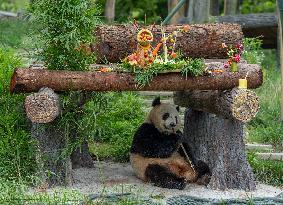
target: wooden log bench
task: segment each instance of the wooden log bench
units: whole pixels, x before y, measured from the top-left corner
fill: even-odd
[[[94,92],[117,91],[174,91],[174,102],[179,105],[187,107],[185,114],[184,135],[187,142],[191,145],[193,154],[197,160],[201,160],[209,166],[212,174],[209,187],[223,190],[229,188],[255,190],[255,180],[251,169],[248,163],[245,151],[244,138],[245,134],[244,129],[245,124],[255,116],[259,108],[258,96],[250,90],[244,90],[238,89],[239,79],[247,78],[249,89],[260,87],[263,81],[262,71],[259,66],[240,62],[238,66],[238,72],[231,72],[225,68],[223,73],[216,73],[212,75],[205,75],[196,77],[188,76],[187,78],[176,72],[159,74],[147,85],[143,87],[137,86],[133,74],[129,73],[86,71],[59,71],[43,69],[21,68],[15,70],[10,85],[11,93],[26,93],[35,92],[27,97],[25,103],[27,115],[32,123],[32,134],[38,142],[38,151],[47,154],[49,158],[60,158],[59,152],[67,143],[63,130],[56,129],[56,121],[62,111],[58,94],[70,91]],[[239,25],[231,24],[192,25],[189,32],[178,36],[179,47],[187,57],[205,57],[225,59],[227,57],[221,46],[222,43],[233,44],[242,40],[243,36]],[[98,57],[98,63],[106,58],[109,62],[116,63],[125,57],[134,50],[136,44],[135,39],[136,31],[131,30],[131,26],[125,25],[121,26],[102,26],[96,29],[97,42],[93,46],[93,50]],[[45,161],[43,155],[38,155],[38,159],[41,170],[51,170],[52,177],[42,173],[48,184],[55,185],[70,182],[70,174],[71,164],[70,159]],[[224,68],[223,60],[205,60],[205,67],[210,68]],[[84,151],[79,155],[75,155],[75,159],[80,162],[89,156],[84,155]],[[172,31],[180,26],[167,26],[165,31]],[[80,99],[78,105],[79,110],[85,101]],[[158,37],[160,30],[157,26],[154,31]],[[79,165],[91,167],[87,162]],[[81,148],[87,150],[87,143]],[[104,65],[97,65],[93,67],[104,67]]]

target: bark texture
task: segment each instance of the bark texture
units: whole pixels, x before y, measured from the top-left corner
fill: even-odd
[[[219,16],[220,12],[220,1],[218,0],[210,0],[210,15],[215,16]]]
[[[231,188],[232,189],[255,190],[256,186],[255,180],[250,166],[247,161],[247,157],[245,151],[245,146],[243,141],[244,135],[244,123],[236,120],[224,119],[208,113],[187,109],[185,115],[184,135],[185,139],[190,145],[192,150],[192,154],[198,162],[199,159],[204,162],[209,166],[211,173],[211,178],[208,187],[214,189],[218,189],[223,190]]]
[[[238,86],[238,80],[245,77],[248,72],[248,88],[258,88],[262,83],[262,72],[259,66],[254,64],[239,63],[238,68],[239,72],[231,72],[227,69],[222,73],[215,74],[212,76],[201,76],[195,77],[189,76],[186,78],[179,73],[164,73],[154,77],[150,84],[143,87],[138,87],[134,79],[133,73],[122,73],[110,72],[106,73],[93,71],[84,72],[80,71],[59,71],[39,69],[15,69],[11,82],[10,89],[12,93],[31,92],[35,92],[44,87],[48,87],[57,92],[62,91],[78,90],[89,91],[135,91],[139,90],[156,91],[169,91],[192,90],[224,90],[231,89]],[[206,63],[207,68],[223,68],[224,64],[220,62],[213,63]]]
[[[68,140],[62,130],[58,129],[56,122],[51,122],[53,123],[46,124],[32,123],[31,132],[32,137],[34,138],[37,144],[37,154],[36,152],[37,169],[38,175],[41,180],[41,183],[46,184],[50,187],[58,185],[66,185],[70,184],[72,180],[71,173],[71,162],[70,157],[66,156],[62,154],[67,145]]]
[[[240,26],[236,24],[196,24],[190,26],[190,30],[187,32],[179,32],[177,37],[176,50],[180,50],[185,57],[214,58],[227,58],[227,52],[221,46],[222,43],[230,44],[234,44],[237,42],[242,41],[243,36],[242,31]],[[95,33],[96,41],[93,45],[93,49],[97,57],[97,63],[101,63],[106,62],[115,63],[120,61],[137,49],[137,41],[136,39],[137,31],[133,25],[118,25],[112,26],[106,25],[108,26],[100,26],[96,28]],[[161,38],[161,26],[157,26],[153,29],[154,39],[153,45],[156,45]],[[166,32],[171,32],[182,28],[182,26],[170,25],[165,27]],[[153,27],[149,26],[149,30]]]
[[[273,13],[263,13],[261,14],[252,14],[232,15],[220,16],[216,17],[216,22],[221,23],[234,23],[238,24],[242,26],[242,30],[245,37],[258,37],[260,36],[263,41],[263,47],[266,48],[276,48],[277,46],[277,35],[278,23],[277,16]]]
[[[234,88],[235,89],[224,91],[210,91],[212,90],[201,91],[197,90],[193,91],[182,91],[174,92],[174,104],[179,105],[183,107],[189,107],[195,110],[203,111],[215,114],[222,117],[226,119],[235,119],[243,122],[247,122],[251,120],[257,113],[259,109],[259,101],[257,96],[254,92],[250,90]]]
[[[106,2],[105,11],[105,15],[108,22],[113,22],[115,18],[115,4],[116,0],[107,0]]]
[[[225,0],[224,3],[224,15],[235,15],[237,13],[238,7],[238,0]]]
[[[30,95],[26,97],[25,102],[25,108],[27,116],[33,123],[48,123],[53,121],[60,113],[60,106],[59,97],[52,89],[48,88],[41,88],[38,93],[35,93]]]

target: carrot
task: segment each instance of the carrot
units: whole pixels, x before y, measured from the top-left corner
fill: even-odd
[[[154,49],[152,53],[153,56],[155,57],[157,54],[162,44],[163,43],[158,43],[158,44]]]

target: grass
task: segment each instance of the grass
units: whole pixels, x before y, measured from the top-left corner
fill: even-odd
[[[264,75],[264,83],[262,87],[255,90],[259,97],[261,109],[257,115],[248,125],[248,141],[252,142],[265,143],[269,143],[273,145],[277,150],[282,150],[283,140],[283,124],[280,120],[280,91],[281,93],[280,84],[281,80],[280,76],[280,72],[277,68],[276,63],[275,53],[271,51],[265,53],[266,57],[264,59],[262,63]]]
[[[270,185],[283,187],[283,172],[282,174],[283,166],[283,162],[279,161],[271,160],[262,160],[257,158],[254,152],[253,154],[252,152],[248,154],[248,160],[252,168],[257,180],[261,182],[261,183],[270,184]]]
[[[97,193],[91,194],[84,194],[78,191],[64,188],[57,188],[50,191],[43,189],[38,189],[30,190],[29,186],[23,183],[14,181],[6,181],[0,179],[0,205],[12,205],[33,204],[37,204],[52,205],[56,204],[65,205],[70,205],[68,204],[77,205],[81,204],[90,205],[140,205],[159,204],[159,199],[157,199],[153,196],[148,199],[144,199],[141,195],[141,190],[133,190],[132,187],[128,187],[118,186],[113,188],[114,193],[106,189],[102,190],[97,190]],[[150,202],[153,197],[156,202]]]

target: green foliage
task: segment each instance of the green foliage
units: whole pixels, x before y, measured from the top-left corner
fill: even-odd
[[[34,13],[33,20],[34,24],[39,25],[40,40],[44,46],[42,49],[41,56],[49,69],[62,70],[84,70],[88,69],[88,65],[94,61],[94,56],[86,51],[82,46],[87,45],[93,40],[93,29],[98,21],[96,16],[98,13],[97,7],[93,4],[91,0],[80,0],[82,1],[74,0],[35,0],[30,10]]]
[[[240,5],[240,10],[242,14],[257,13],[271,12],[275,12],[276,10],[276,0],[243,0],[243,2],[241,6]]]
[[[110,93],[103,95],[103,100],[100,99],[103,103],[100,105],[94,102],[90,102],[87,106],[86,109],[93,113],[92,122],[93,125],[91,129],[94,137],[95,143],[91,147],[92,152],[100,158],[109,158],[118,161],[127,161],[129,151],[134,133],[140,124],[143,122],[145,115],[142,109],[142,102],[140,98],[136,95],[132,93]],[[89,117],[84,118],[89,120]]]
[[[29,0],[1,0],[0,5],[0,10],[10,11],[12,12],[16,12],[20,9],[25,9],[26,5],[27,7],[28,1]]]
[[[260,182],[265,183],[276,186],[283,186],[283,172],[282,174],[283,166],[283,162],[279,161],[263,160],[258,159],[255,155],[255,153],[249,153],[248,156],[248,160],[256,176],[257,180],[262,181]]]
[[[143,23],[146,15],[146,20],[147,24],[153,23],[155,22],[160,23],[162,19],[166,18],[167,12],[167,0],[145,0],[141,1],[131,0],[116,0],[115,14],[116,14],[115,20],[120,23],[125,22],[133,21],[133,19],[135,19],[140,22]],[[105,8],[106,0],[95,0],[95,2],[99,3],[104,8]]]
[[[28,33],[29,29],[31,25],[26,21],[14,20],[1,20],[0,23],[0,46],[3,47],[7,47],[18,48],[23,47],[23,42],[24,38]]]
[[[196,58],[196,59],[191,58],[189,59],[177,59],[173,61],[175,62],[168,61],[168,63],[163,63],[155,62],[153,63],[149,66],[143,69],[139,68],[140,67],[133,66],[128,63],[122,63],[121,66],[124,70],[132,72],[134,72],[135,76],[135,81],[137,82],[138,86],[142,87],[150,83],[152,80],[154,76],[158,75],[158,73],[174,71],[179,71],[181,72],[183,76],[190,76],[188,75],[194,76],[198,76],[203,74],[205,70],[205,66],[204,61],[205,60]]]
[[[261,49],[262,41],[260,38],[244,38],[243,44],[244,46],[244,50],[242,54],[243,58],[249,62],[247,63],[254,64],[261,64],[264,58],[264,54],[262,48]]]
[[[34,171],[33,145],[29,135],[24,112],[23,108],[24,96],[22,95],[11,95],[9,91],[9,85],[10,81],[14,68],[19,67],[21,63],[20,59],[15,56],[11,50],[5,50],[0,48],[0,137],[0,178],[21,180],[30,175]]]

